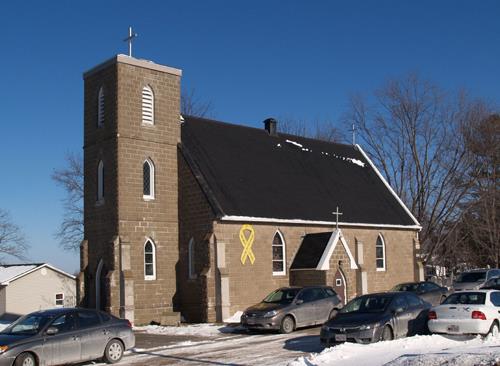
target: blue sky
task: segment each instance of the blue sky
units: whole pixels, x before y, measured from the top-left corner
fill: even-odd
[[[264,118],[286,116],[301,119],[339,119],[353,93],[368,94],[390,78],[416,72],[448,89],[467,88],[471,94],[497,104],[500,99],[500,1],[246,1],[16,1],[2,2],[0,6],[2,37],[0,44],[0,159],[2,170],[0,182],[0,207],[9,211],[16,223],[22,227],[31,245],[29,256],[32,261],[46,261],[74,273],[79,267],[79,254],[61,251],[54,236],[63,214],[61,200],[65,193],[50,180],[53,169],[63,166],[66,152],[80,152],[82,148],[83,90],[82,73],[118,53],[127,53],[127,46],[123,41],[131,24],[139,35],[134,46],[134,56],[183,69],[182,86],[188,90],[195,88],[198,97],[212,103],[214,117],[221,120],[261,127]]]

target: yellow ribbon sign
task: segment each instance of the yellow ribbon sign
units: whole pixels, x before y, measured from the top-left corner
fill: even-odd
[[[241,227],[239,234],[239,238],[244,249],[243,250],[240,258],[243,265],[245,264],[247,257],[253,266],[255,260],[255,256],[252,250],[252,247],[254,240],[255,235],[253,227],[250,225],[246,224]],[[249,232],[248,237],[246,236],[246,232]]]

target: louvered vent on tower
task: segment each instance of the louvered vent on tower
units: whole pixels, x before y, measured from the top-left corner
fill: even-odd
[[[98,122],[97,123],[98,127],[100,127],[104,125],[104,117],[105,117],[104,113],[105,101],[104,94],[104,90],[102,86],[101,86],[98,93],[98,119],[97,117]]]
[[[154,124],[154,97],[152,89],[148,86],[144,86],[142,92],[142,123],[147,124]]]

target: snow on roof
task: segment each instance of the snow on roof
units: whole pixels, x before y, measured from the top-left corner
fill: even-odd
[[[182,152],[214,209],[218,218],[229,216],[272,218],[291,220],[299,219],[309,222],[323,222],[332,221],[332,207],[339,206],[343,213],[343,220],[347,223],[363,223],[367,225],[394,225],[412,229],[419,225],[404,204],[390,187],[359,146],[341,144],[279,133],[272,137],[265,130],[186,116],[181,130]]]
[[[69,274],[47,263],[40,263],[38,264],[28,264],[6,265],[0,265],[0,284],[6,286],[10,282],[30,273],[38,269],[45,268],[49,268],[61,274],[71,278],[75,280],[75,276]]]
[[[2,283],[8,282],[12,279],[19,276],[20,275],[32,270],[39,266],[38,264],[28,264],[26,265],[6,265],[0,266],[0,283],[4,284]]]

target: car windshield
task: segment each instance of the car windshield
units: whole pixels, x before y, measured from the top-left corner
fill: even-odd
[[[47,316],[37,315],[28,315],[19,319],[12,324],[0,333],[6,334],[25,335],[34,335],[41,331],[51,318]]]
[[[339,311],[342,313],[353,313],[357,312],[361,313],[365,313],[384,312],[391,301],[392,297],[391,296],[375,295],[371,296],[369,295],[356,298],[352,300],[345,306]]]
[[[460,274],[456,281],[457,283],[461,283],[474,282],[484,281],[486,277],[486,271],[482,271],[484,272],[467,272]]]
[[[291,303],[296,296],[300,289],[296,288],[298,289],[280,289],[273,292],[268,295],[263,301],[263,302],[268,303],[279,303],[286,304]]]
[[[391,291],[400,291],[415,292],[417,291],[418,285],[417,283],[409,283],[407,284],[400,284],[395,286]]]
[[[442,304],[447,304],[454,305],[458,304],[475,305],[481,305],[485,303],[485,293],[475,292],[464,292],[460,293],[455,293],[449,296]]]

